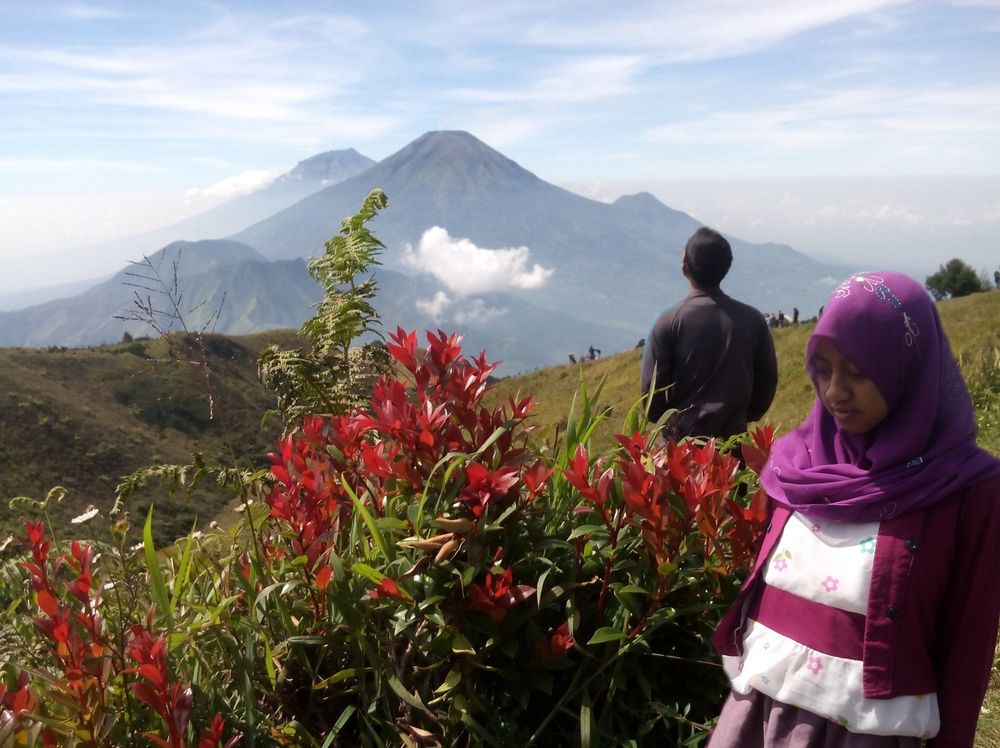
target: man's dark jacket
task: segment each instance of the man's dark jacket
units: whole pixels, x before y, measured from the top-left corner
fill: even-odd
[[[696,290],[680,303],[659,315],[646,340],[641,381],[643,394],[655,389],[648,413],[650,421],[656,421],[669,409],[679,410],[668,421],[663,432],[665,437],[680,438],[684,436],[726,437],[745,431],[748,423],[762,417],[772,402],[777,387],[777,366],[772,337],[762,314],[754,308],[729,297],[720,290],[708,291]]]

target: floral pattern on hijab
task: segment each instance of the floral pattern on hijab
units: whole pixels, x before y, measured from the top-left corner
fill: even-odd
[[[930,505],[963,488],[1000,473],[1000,462],[977,447],[975,439],[975,414],[969,393],[950,349],[935,306],[926,290],[909,276],[888,272],[854,274],[837,287],[825,307],[807,347],[807,369],[815,387],[817,379],[810,363],[818,341],[824,338],[875,383],[890,409],[885,419],[867,434],[851,434],[841,430],[818,398],[803,424],[776,442],[760,481],[773,500],[811,517],[847,522],[865,522],[887,519]]]

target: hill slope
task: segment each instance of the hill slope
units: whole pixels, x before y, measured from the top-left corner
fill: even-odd
[[[111,506],[120,477],[152,463],[188,463],[195,452],[203,452],[207,463],[261,465],[275,435],[261,426],[260,419],[274,401],[256,380],[256,357],[271,342],[286,348],[299,346],[292,331],[242,337],[206,336],[215,408],[211,419],[203,369],[189,363],[200,359],[200,352],[179,336],[172,337],[177,349],[171,354],[165,340],[142,340],[87,350],[0,349],[0,479],[0,499],[21,495],[40,497],[55,484],[67,487],[66,501],[51,509],[57,525],[82,512],[91,503],[105,509]],[[620,427],[626,411],[637,401],[641,350],[636,349],[581,365],[556,366],[499,381],[493,395],[501,400],[514,393],[531,394],[536,402],[535,423],[542,427],[540,438],[548,442],[557,426],[564,425],[581,375],[591,393],[603,377],[606,381],[598,404],[610,411],[595,438],[606,440]],[[978,405],[981,445],[1000,455],[1000,292],[991,292],[940,303],[941,317]],[[786,432],[803,418],[813,400],[813,390],[804,373],[803,355],[811,324],[774,331],[781,379],[775,403],[764,419]],[[205,522],[216,515],[223,499],[207,490],[194,502],[158,487],[142,495],[131,508],[133,518],[143,514],[150,501],[155,501],[158,536],[167,539],[187,532],[196,516]],[[8,512],[0,525],[15,526],[19,516]],[[466,346],[469,356],[478,349]]]
[[[84,346],[120,341],[125,331],[137,337],[154,332],[146,320],[134,318],[137,298],[160,312],[154,316],[161,331],[181,329],[180,322],[167,319],[173,307],[168,292],[178,304],[187,330],[216,329],[232,334],[246,334],[262,330],[298,327],[308,315],[310,306],[318,301],[322,292],[307,274],[304,260],[270,262],[248,245],[225,240],[208,240],[196,242],[177,241],[149,257],[149,265],[136,264],[76,296],[11,312],[0,312],[0,346]]]
[[[0,496],[5,500],[20,494],[40,498],[53,486],[62,485],[69,491],[65,501],[49,508],[56,527],[82,512],[89,503],[106,510],[112,506],[119,478],[139,468],[158,463],[190,463],[194,452],[202,452],[207,463],[248,466],[263,464],[263,456],[273,445],[272,435],[261,429],[261,417],[274,401],[256,379],[256,359],[260,350],[274,342],[286,347],[295,345],[293,334],[286,332],[240,338],[206,336],[214,408],[210,409],[204,369],[189,362],[201,360],[200,351],[178,336],[173,339],[177,351],[169,353],[166,340],[144,340],[96,349],[56,350],[0,349],[0,443]],[[159,486],[142,494],[140,502],[130,508],[134,522],[140,521],[149,502],[155,501],[157,535],[168,540],[187,532],[196,516],[207,522],[220,510],[219,497],[207,491],[194,503]],[[20,523],[17,515],[6,510],[0,525],[10,527]]]
[[[605,440],[622,427],[625,414],[638,400],[642,350],[634,349],[617,355],[580,365],[566,365],[542,369],[525,376],[506,378],[498,384],[495,393],[501,399],[515,393],[531,394],[536,401],[535,420],[544,435],[551,435],[558,428],[563,429],[581,378],[589,392],[593,393],[603,378],[604,384],[598,404],[608,410],[608,417],[598,429],[596,438]],[[1000,290],[940,302],[938,306],[944,327],[977,406],[980,445],[1000,457],[1000,325]],[[805,347],[814,324],[809,323],[773,331],[779,366],[779,386],[774,402],[762,422],[774,424],[780,433],[790,430],[802,421],[814,401],[815,394],[804,368]]]

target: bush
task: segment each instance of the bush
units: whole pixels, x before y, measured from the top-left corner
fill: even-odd
[[[733,488],[752,477],[712,442],[652,445],[635,407],[612,448],[598,451],[588,441],[596,422],[588,393],[554,455],[530,443],[529,398],[491,408],[483,404],[493,367],[483,357],[463,359],[456,336],[429,335],[427,352],[418,351],[416,334],[397,331],[388,347],[402,374],[377,380],[369,407],[326,419],[307,415],[298,430],[280,440],[267,478],[254,484],[258,501],[245,494],[242,518],[231,530],[188,539],[183,548],[162,557],[153,551],[149,517],[140,556],[130,552],[125,520],[117,520],[118,546],[97,551],[75,541],[54,563],[40,522],[28,527],[32,595],[13,606],[23,661],[7,665],[6,734],[101,745],[139,744],[143,735],[158,745],[184,746],[202,730],[201,747],[238,733],[253,742],[304,745],[559,745],[659,741],[667,745],[697,744],[725,689],[719,668],[706,662],[708,636],[720,610],[733,598],[763,522],[762,497],[737,502]],[[757,432],[758,447],[766,451],[771,433]],[[759,465],[763,454],[748,449],[750,465]]]

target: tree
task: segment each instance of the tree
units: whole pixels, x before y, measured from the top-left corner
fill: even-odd
[[[300,329],[300,336],[309,343],[309,351],[281,350],[274,345],[263,352],[258,361],[260,379],[278,398],[277,412],[287,426],[294,424],[305,414],[340,414],[367,401],[375,376],[386,371],[390,361],[380,331],[380,321],[372,302],[378,288],[370,267],[381,264],[375,259],[384,246],[366,226],[389,202],[381,189],[374,189],[364,200],[358,213],[343,220],[340,233],[326,242],[324,254],[309,261],[308,271],[324,288],[324,296],[315,313]]]
[[[927,277],[925,285],[936,300],[959,297],[986,290],[987,286],[976,272],[976,270],[959,258],[953,258],[945,264],[940,266],[937,272]]]

